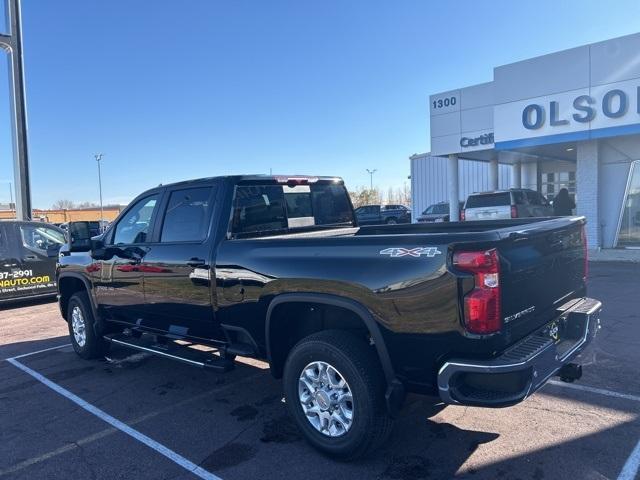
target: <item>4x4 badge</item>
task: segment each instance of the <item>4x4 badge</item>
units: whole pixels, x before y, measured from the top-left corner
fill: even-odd
[[[410,249],[406,248],[396,247],[392,247],[384,249],[379,252],[382,255],[388,255],[393,258],[398,257],[402,257],[406,256],[417,257],[424,256],[431,257],[443,253],[436,247],[419,247]]]

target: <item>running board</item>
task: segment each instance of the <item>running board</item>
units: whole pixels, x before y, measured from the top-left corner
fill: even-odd
[[[144,334],[141,338],[136,338],[120,334],[104,335],[104,339],[112,343],[178,361],[191,365],[205,368],[220,372],[226,372],[234,369],[234,363],[228,359],[223,358],[209,351],[202,351],[189,348],[190,344],[186,345],[180,345],[171,341],[161,345],[157,345],[149,341]]]

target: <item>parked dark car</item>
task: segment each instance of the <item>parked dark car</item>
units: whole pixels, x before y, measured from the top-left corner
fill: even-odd
[[[61,252],[58,271],[59,304],[63,318],[67,320],[72,346],[82,358],[99,357],[112,342],[220,372],[231,369],[236,355],[265,359],[274,377],[282,378],[287,408],[303,436],[317,448],[335,457],[356,458],[380,446],[386,439],[407,392],[438,395],[445,404],[497,407],[517,404],[555,375],[570,381],[580,377],[580,366],[570,363],[597,332],[601,303],[586,296],[587,260],[583,217],[371,226],[357,226],[347,190],[340,179],[328,177],[229,176],[184,182],[154,188],[137,197],[99,238],[76,238]],[[195,343],[211,347],[203,351],[187,347]]]
[[[53,225],[41,222],[11,221],[0,221],[0,303],[8,301],[45,296],[51,296],[57,293],[55,275],[57,258],[61,247],[65,242],[64,231]]]
[[[436,222],[447,222],[450,220],[449,209],[449,202],[438,202],[440,203],[429,205],[416,220],[421,223]],[[460,202],[459,208],[461,211],[465,202]]]
[[[409,208],[403,205],[389,205],[385,206],[377,205],[368,205],[366,206],[361,206],[355,210],[355,215],[359,225],[375,225],[388,224],[411,223],[411,213]]]
[[[461,220],[492,220],[510,218],[545,217],[554,216],[553,208],[544,196],[538,192],[528,189],[511,189],[499,191],[476,193],[469,195],[461,212]]]

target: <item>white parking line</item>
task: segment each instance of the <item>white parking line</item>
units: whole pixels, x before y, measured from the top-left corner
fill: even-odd
[[[637,474],[640,469],[640,440],[631,453],[617,479],[618,480],[632,480],[636,479]]]
[[[17,359],[22,358],[41,353],[54,350],[60,349],[62,348],[71,346],[71,342],[66,344],[60,345],[39,350],[19,355],[9,358],[8,361],[12,359]]]
[[[629,394],[621,393],[609,390],[593,387],[576,384],[569,383],[553,380],[549,380],[547,383],[556,386],[571,389],[588,392],[611,397],[624,399],[633,401],[640,402],[640,396]]]
[[[16,357],[7,359],[7,361],[61,395],[70,400],[85,410],[91,413],[117,429],[146,445],[183,468],[191,472],[200,478],[206,480],[221,480],[219,477],[200,467],[177,453],[131,427],[89,403],[18,361]]]

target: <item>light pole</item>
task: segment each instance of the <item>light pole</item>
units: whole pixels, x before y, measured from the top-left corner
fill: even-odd
[[[14,210],[14,208],[12,208],[12,204],[14,203],[13,196],[13,191],[12,182],[9,180],[0,180],[0,182],[5,183],[7,183],[9,187],[10,200],[9,204],[9,208],[10,210]]]
[[[369,170],[371,169],[366,169],[370,176],[370,190],[373,190],[373,174],[376,173],[377,169]]]
[[[102,232],[104,219],[103,210],[102,188],[101,183],[101,165],[100,163],[104,154],[100,153],[93,156],[97,162],[98,170],[99,190],[100,212],[101,215],[100,220],[100,224],[99,231]]]
[[[14,175],[16,218],[20,220],[30,220],[32,215],[30,181],[27,141],[27,126],[22,41],[22,28],[20,0],[5,0],[4,5],[6,20],[6,27],[0,35],[0,47],[8,53],[9,75],[9,103],[11,115],[12,135],[14,166]]]

